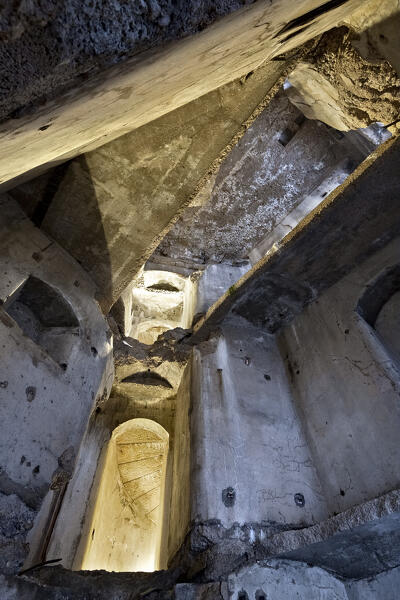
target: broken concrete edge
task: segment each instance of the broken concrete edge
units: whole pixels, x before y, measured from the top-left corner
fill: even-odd
[[[347,189],[357,182],[374,164],[378,160],[398,142],[398,136],[394,136],[385,142],[361,163],[347,178],[344,182],[335,189],[315,208],[298,223],[278,244],[274,244],[268,252],[209,308],[206,314],[193,327],[192,343],[198,343],[208,338],[214,329],[218,327],[234,306],[245,294],[250,284],[254,284],[258,278],[264,274],[277,263],[279,259],[306,230],[312,224],[316,226],[329,210],[334,208],[336,203]],[[317,295],[311,301],[315,300]]]
[[[170,568],[181,568],[183,573],[181,580],[205,583],[224,580],[228,575],[241,569],[272,558],[285,558],[296,561],[307,560],[302,558],[302,551],[310,549],[321,542],[330,541],[339,536],[348,535],[342,542],[343,547],[354,543],[353,537],[358,535],[359,528],[400,513],[400,489],[395,489],[383,495],[351,508],[312,526],[303,527],[266,521],[259,523],[234,524],[229,528],[224,527],[219,519],[202,522],[192,522],[189,530],[181,547],[170,562]],[[321,568],[334,572],[337,576],[347,578],[342,573],[328,564],[318,564]],[[382,572],[387,567],[382,566]]]
[[[268,547],[271,553],[275,556],[296,550],[306,545],[318,543],[338,534],[354,530],[360,526],[393,514],[400,512],[400,490],[396,489],[378,497],[356,506],[350,508],[337,515],[310,527],[290,531],[286,531],[273,535],[268,542]]]
[[[91,598],[87,594],[93,593],[93,586],[100,586],[104,593],[128,592],[131,599],[141,598],[152,591],[166,592],[179,583],[207,584],[224,582],[230,574],[237,573],[244,567],[248,568],[256,564],[260,565],[273,558],[285,558],[295,564],[302,564],[301,560],[290,558],[287,553],[328,539],[345,532],[356,534],[358,527],[400,512],[400,490],[396,489],[374,499],[354,507],[311,527],[291,529],[273,533],[282,529],[282,525],[265,522],[261,523],[237,524],[226,530],[217,519],[202,523],[193,523],[181,548],[175,556],[168,570],[149,573],[118,573],[101,570],[91,571],[71,571],[60,566],[41,567],[21,576],[5,575],[4,580],[6,585],[32,591],[35,587],[49,594],[59,592],[67,593],[73,588],[78,587],[83,598]],[[266,532],[264,541],[254,540],[254,533]],[[344,576],[323,565],[322,569],[340,578]],[[220,551],[225,543],[226,552]]]

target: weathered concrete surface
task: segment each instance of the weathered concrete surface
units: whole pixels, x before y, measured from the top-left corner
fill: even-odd
[[[330,512],[339,512],[400,486],[398,430],[400,426],[399,383],[399,365],[392,353],[392,348],[385,347],[385,339],[358,314],[357,307],[359,300],[381,274],[398,264],[400,253],[400,239],[398,238],[372,256],[324,293],[288,326],[281,331],[281,351],[286,360],[297,407],[301,416]],[[390,318],[385,316],[388,327],[391,323]],[[398,320],[393,314],[393,324]]]
[[[300,560],[332,570],[344,577],[362,578],[377,574],[400,564],[399,540],[400,532],[399,526],[400,518],[400,494],[398,489],[382,496],[356,506],[311,527],[297,530],[274,533],[266,542],[267,554],[285,556],[295,560]]]
[[[123,600],[137,600],[145,598],[149,600],[173,600],[173,594],[172,589],[180,574],[179,570],[148,573],[107,573],[100,571],[89,571],[73,572],[57,567],[43,568],[21,577],[6,576],[0,575],[0,590],[2,594],[2,600],[68,600],[106,600],[114,599]]]
[[[26,537],[33,524],[36,514],[34,510],[26,505],[17,495],[13,494],[6,495],[0,492],[0,572],[14,574],[22,565],[27,553]]]
[[[0,259],[3,275],[0,286],[0,319],[2,332],[0,390],[2,398],[0,408],[2,431],[0,446],[0,491],[7,495],[17,495],[29,508],[37,510],[48,490],[54,474],[59,468],[61,457],[70,454],[72,463],[78,450],[91,410],[97,399],[107,396],[111,388],[113,373],[111,336],[106,322],[93,298],[95,288],[85,272],[53,242],[37,229],[14,202],[3,196],[1,200],[1,240]],[[45,282],[53,295],[57,294],[69,309],[75,316],[77,327],[58,326],[51,319],[61,316],[46,309],[58,306],[53,303],[52,296],[27,296],[19,302],[27,288],[27,281]],[[41,314],[44,320],[33,327],[37,314]],[[12,563],[13,557],[10,553],[7,559]],[[46,319],[50,320],[50,326],[46,327]]]
[[[277,600],[347,600],[347,595],[344,583],[325,570],[315,567],[311,567],[304,563],[279,560],[270,560],[248,567],[243,568],[237,573],[228,576],[228,589],[230,598],[241,598],[242,593],[244,598],[253,599],[266,598],[270,597]]]
[[[33,112],[38,105],[59,95],[62,91],[80,84],[86,79],[102,72],[106,68],[127,58],[168,41],[188,36],[202,30],[219,18],[240,8],[245,4],[252,4],[255,0],[222,0],[201,2],[197,0],[170,2],[164,0],[129,3],[106,0],[94,3],[87,1],[61,1],[54,5],[38,1],[22,4],[16,0],[11,0],[1,7],[0,16],[2,39],[0,54],[3,76],[3,85],[0,95],[0,120],[19,117]]]
[[[337,165],[347,158],[350,171],[366,156],[345,137],[338,139],[321,123],[305,120],[301,112],[292,105],[282,90],[270,103],[247,131],[220,167],[208,202],[202,206],[189,207],[157,248],[155,256],[164,255],[184,262],[192,261],[195,265],[215,261],[233,262],[247,257],[249,253],[296,205],[325,179]]]
[[[385,143],[359,166],[354,173],[286,236],[279,247],[275,247],[249,271],[216,303],[210,308],[205,318],[200,320],[194,327],[195,338],[206,337],[223,319],[231,309],[253,322],[273,331],[288,323],[321,293],[400,233],[400,213],[397,203],[392,200],[400,195],[400,178],[397,174],[400,155],[400,140],[396,138]]]
[[[304,60],[299,63],[289,77],[289,82],[294,86],[287,90],[287,94],[293,103],[300,108],[307,118],[314,119],[324,122],[338,130],[346,130],[366,127],[375,122],[380,122],[388,126],[399,118],[400,106],[400,81],[396,72],[388,62],[378,57],[368,61],[363,58],[351,42],[351,33],[345,28],[337,28],[322,36],[316,49]],[[362,83],[368,81],[368,86]]]
[[[202,522],[217,518],[225,528],[252,522],[268,522],[283,526],[305,526],[327,517],[326,502],[322,494],[316,471],[295,411],[283,363],[273,336],[260,329],[255,328],[237,317],[223,324],[220,334],[197,347],[194,352],[193,408],[191,425],[192,437],[192,521]]]
[[[394,68],[400,77],[400,47],[397,33],[399,29],[400,21],[400,8],[397,0],[368,0],[349,17],[344,18],[344,23],[355,33],[352,37],[352,43],[366,60],[374,61],[378,58],[386,59]]]
[[[389,570],[374,577],[368,579],[347,583],[346,587],[349,600],[397,600],[399,594],[400,572],[400,568],[398,567]]]
[[[260,69],[244,82],[237,81],[195,101],[147,125],[71,162],[62,173],[57,189],[49,199],[46,186],[33,218],[43,209],[42,228],[83,265],[99,288],[99,302],[107,312],[157,246],[179,212],[183,211],[202,184],[214,161],[236,141],[242,126],[268,94],[285,69],[285,63],[273,63]],[[31,197],[36,195],[39,182],[26,183],[22,190],[16,191],[16,196],[21,203],[31,204]]]
[[[3,395],[2,414],[3,432],[1,442],[1,450],[4,485],[10,487],[8,493],[27,494],[26,499],[31,506],[38,507],[34,498],[36,491],[40,496],[50,483],[53,471],[57,468],[57,457],[71,445],[77,447],[86,425],[86,420],[97,396],[101,396],[110,389],[113,375],[111,342],[107,325],[93,299],[94,286],[82,269],[30,222],[13,202],[2,197],[2,242],[1,259],[4,275],[1,286],[2,360],[1,390]],[[60,347],[67,338],[65,363],[59,364],[51,352],[33,340],[31,335],[8,315],[8,301],[30,274],[59,290],[73,309],[79,322],[78,333],[73,333],[71,342],[69,332],[57,329],[58,338],[53,342]],[[42,422],[44,413],[48,422]]]
[[[225,579],[230,573],[248,565],[273,557],[284,557],[305,562],[335,571],[342,577],[354,578],[369,577],[400,564],[399,553],[399,534],[400,494],[398,489],[310,526],[298,526],[291,530],[289,523],[283,524],[268,520],[257,522],[252,521],[242,524],[236,523],[226,528],[219,519],[193,523],[182,547],[170,565],[184,569],[185,578],[191,581],[208,582]]]
[[[226,264],[209,264],[201,274],[198,284],[197,293],[197,301],[194,313],[194,322],[204,315],[210,307],[216,301],[249,270],[250,266],[249,262],[245,262],[241,266],[237,266]]]
[[[228,16],[196,35],[173,43],[167,47],[141,54],[114,67],[101,77],[93,78],[63,96],[44,105],[32,115],[3,124],[0,145],[3,158],[0,162],[0,183],[4,183],[43,165],[61,161],[98,146],[159,117],[231,81],[244,76],[277,55],[295,48],[330,28],[361,5],[361,0],[349,0],[328,5],[321,0],[304,0],[294,3],[289,0],[278,0],[266,4],[261,0]],[[82,34],[73,37],[66,27],[59,44],[73,43],[87,38],[91,20],[86,11],[79,11],[79,22],[83,27]],[[94,37],[91,47],[98,45],[97,52],[102,50],[101,40],[109,31],[109,15],[104,15],[103,23]],[[41,4],[41,20],[47,21],[49,9]],[[40,51],[35,53],[35,63],[40,63],[44,48],[40,46]],[[237,6],[236,1],[224,3],[228,10]],[[299,27],[295,19],[300,16],[307,26]],[[81,4],[73,2],[70,19],[74,20],[74,9]],[[135,18],[135,25],[126,24],[126,28],[140,26],[140,19]],[[32,16],[28,18],[34,20],[38,8],[35,2]],[[170,24],[172,28],[183,28],[179,23]],[[168,4],[162,1],[160,15]],[[186,3],[178,3],[178,13]],[[49,50],[57,62],[57,52]],[[151,2],[154,14],[157,2]],[[207,13],[207,4],[203,14]]]

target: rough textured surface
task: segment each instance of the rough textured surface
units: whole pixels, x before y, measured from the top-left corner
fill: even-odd
[[[399,138],[387,142],[361,164],[354,173],[283,239],[279,247],[275,247],[249,271],[208,311],[207,315],[194,326],[195,336],[207,336],[211,330],[217,326],[232,307],[234,311],[255,323],[262,324],[270,331],[275,331],[292,320],[295,315],[300,313],[306,305],[313,301],[321,291],[328,288],[375,251],[384,246],[400,233],[400,216],[396,211],[397,204],[392,200],[400,194],[400,179],[397,175],[400,150]]]
[[[361,317],[357,310],[358,302],[370,288],[378,296],[374,281],[398,264],[400,243],[399,238],[375,254],[323,294],[288,326],[281,333],[282,353],[285,358],[295,397],[295,401],[302,419],[327,499],[330,513],[338,512],[400,486],[398,432],[400,425],[398,362],[379,331],[381,320],[377,321],[376,330]],[[390,313],[385,319],[388,327],[392,324],[394,340],[396,335],[397,312]],[[379,420],[373,417],[379,411]],[[371,444],[371,439],[376,440],[376,444]]]
[[[34,510],[26,505],[17,495],[13,494],[6,495],[0,492],[0,572],[14,574],[22,565],[27,553],[26,535],[31,528],[36,514]]]
[[[284,365],[274,338],[263,330],[254,328],[244,320],[237,317],[225,321],[218,335],[195,349],[193,369],[192,454],[192,519],[196,522],[218,519],[226,529],[236,524],[267,521],[284,526],[305,526],[327,518],[326,501],[323,495],[313,461],[302,431],[298,425],[290,388],[287,381]],[[232,502],[226,501],[224,490],[231,489]],[[296,493],[304,498],[303,503],[296,502]],[[209,486],[216,474],[217,478],[215,485]]]
[[[359,581],[351,582],[346,585],[349,600],[375,600],[379,597],[379,600],[397,600],[399,591],[400,569],[399,567],[389,570],[374,577]]]
[[[350,16],[344,19],[345,24],[355,33],[352,36],[352,43],[366,60],[376,61],[377,57],[385,59],[390,63],[400,77],[400,47],[398,40],[397,32],[400,24],[400,6],[398,0],[368,0]]]
[[[244,82],[238,81],[203,97],[147,125],[71,162],[58,176],[55,172],[58,186],[55,190],[51,187],[52,180],[44,187],[41,181],[29,183],[12,193],[32,212],[32,196],[36,197],[33,218],[40,221],[44,230],[82,264],[99,288],[99,299],[106,312],[118,298],[159,243],[175,216],[186,207],[212,164],[236,135],[253,111],[263,101],[283,71],[282,63],[274,63],[260,69]]]
[[[339,130],[355,129],[368,126],[376,121],[388,125],[398,119],[400,108],[400,81],[393,67],[379,56],[365,60],[351,42],[351,34],[344,28],[338,28],[324,35],[311,55],[299,64],[289,76],[289,80],[293,87],[287,92],[292,102],[301,109],[308,118],[320,120]]]
[[[167,0],[155,0],[132,2],[101,0],[94,2],[87,0],[63,0],[56,3],[36,0],[28,3],[17,0],[10,0],[0,8],[1,39],[0,52],[0,62],[2,66],[2,87],[0,95],[0,121],[10,116],[16,118],[33,109],[39,103],[52,98],[71,86],[76,85],[111,65],[166,41],[190,35],[205,28],[218,18],[255,1],[253,0],[181,0],[174,2]]]
[[[110,436],[116,427],[132,419],[149,419],[161,425],[169,435],[169,456],[168,461],[161,565],[165,566],[169,558],[175,554],[186,533],[190,516],[189,492],[190,444],[189,419],[190,384],[190,360],[191,346],[185,344],[186,331],[177,330],[165,333],[152,347],[129,338],[115,344],[116,381],[110,397],[99,402],[92,413],[87,430],[83,438],[74,475],[70,482],[49,549],[49,555],[62,557],[64,566],[77,569],[81,568],[86,549],[91,543],[93,517],[103,472],[104,456]],[[149,377],[130,381],[129,376],[140,374],[150,374],[155,379],[168,381],[168,387],[161,385],[151,385]],[[67,521],[69,525],[67,532],[64,525]]]
[[[17,205],[7,197],[1,199],[1,227],[2,235],[0,252],[3,277],[0,286],[1,305],[0,316],[2,333],[0,391],[2,396],[0,409],[2,426],[1,449],[0,491],[8,495],[15,494],[30,508],[37,510],[48,490],[53,476],[59,468],[59,461],[68,449],[76,453],[95,399],[107,395],[111,387],[113,374],[111,341],[107,324],[93,298],[94,286],[82,269],[28,220]],[[77,326],[65,327],[64,312],[50,311],[52,307],[57,309],[68,307],[67,317],[73,313]],[[26,323],[12,308],[18,301],[24,309],[22,316],[27,318]],[[28,282],[41,283],[41,290],[49,290],[49,295],[42,293],[37,296],[35,284],[29,288]],[[53,302],[55,298],[59,300],[59,304]]]
[[[208,202],[203,207],[190,207],[163,240],[154,255],[166,255],[172,258],[202,264],[211,260],[231,262],[246,257],[262,238],[306,196],[324,180],[335,166],[347,156],[353,167],[361,161],[363,157],[360,151],[346,138],[338,141],[322,124],[304,120],[300,111],[292,105],[282,91],[275,97],[245,134],[220,167]]]

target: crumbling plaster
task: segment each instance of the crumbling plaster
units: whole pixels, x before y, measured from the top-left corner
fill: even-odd
[[[338,141],[323,124],[305,120],[301,112],[290,103],[282,90],[269,104],[247,131],[220,167],[208,202],[200,207],[189,207],[162,241],[155,254],[200,264],[212,261],[234,262],[244,258],[278,222],[282,220],[300,201],[323,181],[346,157],[353,168],[365,157],[358,148],[354,147],[347,138]],[[286,130],[290,133],[289,141],[282,139]]]
[[[274,332],[292,320],[308,304],[314,301],[321,292],[335,283],[369,256],[398,236],[400,229],[397,205],[393,200],[399,193],[399,182],[393,174],[397,169],[400,140],[396,137],[383,144],[374,152],[337,188],[330,194],[309,214],[245,274],[208,311],[193,327],[195,340],[204,339],[218,326],[230,310]]]
[[[393,66],[377,52],[373,57],[371,48],[368,60],[363,57],[352,42],[353,33],[343,28],[337,28],[323,35],[314,51],[298,64],[289,76],[289,82],[293,86],[286,91],[292,102],[301,109],[308,118],[321,120],[338,130],[350,130],[368,126],[377,121],[389,126],[399,118],[400,104],[400,80]]]

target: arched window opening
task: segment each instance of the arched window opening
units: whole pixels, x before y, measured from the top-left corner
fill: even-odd
[[[79,334],[79,322],[70,305],[56,289],[36,277],[30,276],[26,281],[7,301],[4,308],[20,327],[24,334],[37,344],[63,368],[67,368],[67,361],[76,338]]]
[[[88,537],[81,569],[86,570],[102,569],[110,571],[154,571],[165,565],[165,559],[162,555],[162,545],[163,525],[167,520],[164,510],[164,501],[169,440],[168,434],[159,424],[147,419],[133,419],[116,428],[107,447]]]
[[[357,307],[358,312],[370,326],[374,328],[380,339],[393,358],[400,362],[400,264],[388,269],[377,278],[367,289],[360,300]]]

